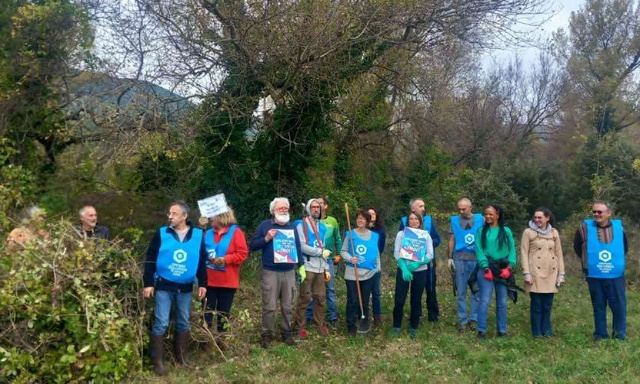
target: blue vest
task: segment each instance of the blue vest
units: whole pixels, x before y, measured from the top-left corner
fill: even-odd
[[[205,248],[208,255],[207,268],[220,271],[226,271],[226,266],[218,266],[213,263],[212,259],[219,257],[224,257],[226,254],[234,233],[237,226],[235,224],[230,226],[228,231],[223,235],[217,244],[214,239],[215,235],[213,229],[208,229],[205,235]]]
[[[584,221],[586,225],[587,269],[587,276],[592,278],[607,279],[618,278],[624,276],[625,266],[624,238],[622,224],[621,220],[611,220],[613,235],[612,243],[604,244],[599,241],[597,234],[597,228],[594,220],[590,219]]]
[[[347,233],[349,239],[344,239],[349,242],[353,241],[353,248],[351,248],[351,242],[349,245],[348,252],[351,253],[353,249],[355,254],[351,255],[359,259],[357,266],[359,268],[371,270],[376,269],[376,261],[379,256],[378,241],[380,236],[375,232],[371,231],[371,238],[367,241],[361,239],[353,230]],[[346,260],[346,265],[353,266],[353,264]]]
[[[423,229],[431,234],[432,220],[431,216],[427,215],[426,214],[423,218]],[[408,227],[407,221],[407,217],[405,216],[401,218],[404,227]]]
[[[176,283],[185,284],[194,282],[198,268],[203,232],[197,228],[193,228],[191,238],[186,242],[180,243],[171,233],[167,232],[167,226],[160,227],[161,242],[156,265],[156,275],[162,279]]]
[[[307,220],[297,220],[293,223],[297,226],[304,223],[306,226],[306,232],[304,232],[306,236],[306,244],[316,248],[320,247],[320,243],[316,237],[314,232],[311,226]],[[321,241],[324,248],[324,242],[327,229],[326,224],[319,222],[317,228],[318,234],[322,240]],[[312,218],[308,220],[313,220]]]
[[[454,253],[460,252],[469,253],[475,253],[475,234],[483,226],[483,218],[481,214],[473,214],[473,226],[469,229],[463,229],[460,225],[460,216],[453,216],[450,218],[451,226],[454,235],[455,243]]]

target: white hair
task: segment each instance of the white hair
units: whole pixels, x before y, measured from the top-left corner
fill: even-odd
[[[423,201],[424,203],[424,199],[422,198],[412,198],[409,203],[409,209],[412,210],[413,210],[413,205],[418,201]]]
[[[277,202],[282,202],[286,203],[287,207],[290,207],[290,203],[288,198],[284,197],[276,197],[270,202],[269,209],[270,212],[273,216],[274,212],[275,206]]]
[[[91,205],[85,205],[87,206],[83,206],[79,211],[79,216],[84,216],[85,212],[90,208],[96,208]]]

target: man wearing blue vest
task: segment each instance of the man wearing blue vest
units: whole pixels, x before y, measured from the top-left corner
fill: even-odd
[[[613,316],[613,327],[612,338],[622,340],[626,339],[626,291],[624,275],[626,255],[628,251],[628,244],[621,220],[611,218],[612,213],[610,203],[596,199],[592,209],[593,219],[585,220],[576,232],[574,239],[574,250],[581,259],[584,273],[585,271],[593,308],[595,331],[593,335],[596,341],[608,338],[606,311],[607,303],[611,309]]]
[[[176,361],[180,364],[185,364],[189,337],[189,324],[193,286],[194,282],[199,285],[198,296],[200,300],[205,299],[207,280],[206,267],[207,253],[205,249],[202,230],[193,227],[188,220],[189,207],[183,202],[175,202],[170,205],[168,215],[170,225],[161,227],[154,236],[148,250],[144,268],[144,279],[143,297],[148,298],[155,297],[154,321],[151,331],[151,349],[154,371],[159,375],[167,375],[167,370],[164,365],[164,336],[169,325],[171,309],[175,303],[175,324],[176,328],[174,350]]]
[[[300,284],[299,295],[295,320],[295,328],[298,332],[299,338],[303,340],[306,336],[305,326],[307,308],[313,295],[313,320],[322,335],[327,335],[328,331],[324,323],[324,314],[326,302],[325,284],[331,280],[327,259],[332,252],[325,248],[324,241],[327,229],[325,224],[320,221],[321,215],[321,205],[316,199],[310,199],[305,206],[305,217],[296,223],[297,232],[300,239],[306,277]]]
[[[477,320],[479,300],[478,293],[471,292],[471,304],[470,313],[467,312],[467,281],[474,270],[477,264],[475,248],[475,235],[478,229],[482,227],[483,223],[483,218],[481,214],[473,214],[471,201],[467,198],[462,198],[457,203],[457,207],[460,214],[450,218],[451,227],[448,245],[449,245],[449,254],[448,263],[449,269],[455,274],[455,282],[457,294],[458,312],[458,321],[455,328],[460,332],[464,331],[465,325],[467,325],[471,331],[475,332]]]
[[[306,276],[299,237],[294,224],[290,220],[290,204],[288,199],[284,197],[277,197],[271,201],[269,209],[273,217],[262,222],[256,229],[250,243],[250,251],[262,251],[262,304],[261,347],[266,349],[274,338],[273,331],[275,324],[275,313],[278,299],[280,300],[281,314],[281,336],[286,345],[295,346],[292,329],[294,300],[296,291],[295,272],[295,265],[299,265],[299,272],[303,282]],[[277,236],[285,236],[287,243],[291,243],[291,235],[295,244],[290,251],[289,256],[295,253],[297,262],[274,252],[274,244],[279,241]]]
[[[424,230],[428,231],[432,239],[434,251],[434,256],[430,264],[425,288],[426,296],[426,303],[428,314],[428,321],[437,323],[439,315],[439,308],[436,293],[436,263],[435,248],[439,246],[440,242],[440,238],[434,221],[431,216],[425,214],[426,210],[424,200],[421,198],[415,198],[410,201],[409,207],[411,211],[421,215],[423,218],[423,226]],[[399,229],[402,232],[407,224],[407,216],[401,218]]]

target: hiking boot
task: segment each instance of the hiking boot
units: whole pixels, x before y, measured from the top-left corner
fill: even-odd
[[[174,350],[176,362],[179,364],[187,364],[187,359],[188,345],[190,337],[189,331],[184,332],[176,332],[174,336]]]
[[[261,337],[261,339],[260,346],[265,349],[267,349],[272,340],[272,337],[268,334],[263,334]]]
[[[374,327],[377,328],[381,326],[382,325],[382,321],[381,316],[374,316]]]
[[[507,332],[498,332],[497,335],[497,337],[508,337],[508,336]]]
[[[462,333],[463,332],[465,328],[464,329],[464,324],[457,323],[456,326],[456,330],[460,333]]]
[[[300,329],[298,333],[298,339],[301,340],[305,340],[307,337],[307,333],[304,329]],[[286,341],[286,336],[285,339]]]
[[[327,328],[326,325],[323,324],[320,328],[320,330],[319,331],[322,336],[327,336],[328,334],[329,333]]]
[[[477,329],[477,322],[472,320],[467,323],[468,328],[471,332],[475,332]]]
[[[478,331],[477,336],[478,339],[481,340],[485,340],[486,338],[486,333],[481,331]]]
[[[225,335],[219,334],[217,338],[216,339],[216,343],[218,347],[221,351],[226,351],[230,349],[230,347],[227,342],[226,344],[225,337],[226,339]]]
[[[163,336],[159,336],[151,335],[151,352],[153,368],[155,373],[160,376],[165,376],[168,372],[164,364],[164,340]]]

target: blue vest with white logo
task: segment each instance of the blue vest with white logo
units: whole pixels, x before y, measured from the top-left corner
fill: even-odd
[[[348,239],[344,239],[349,242],[353,241],[353,249],[351,243],[349,245],[348,253],[354,252],[356,253],[351,255],[358,258],[357,268],[359,268],[371,270],[376,269],[376,261],[379,256],[379,252],[378,245],[379,235],[371,230],[371,238],[366,241],[362,239],[356,234],[355,229],[348,233]],[[346,260],[346,265],[353,266],[353,264]]]
[[[215,235],[213,229],[208,229],[205,235],[205,247],[208,257],[207,268],[220,271],[226,271],[226,266],[218,266],[214,264],[212,259],[219,257],[224,257],[226,254],[234,233],[237,226],[235,224],[230,226],[228,231],[223,235],[218,243],[215,242]]]
[[[460,252],[471,253],[475,253],[475,235],[479,228],[481,228],[483,224],[483,219],[481,214],[473,214],[473,226],[469,229],[463,229],[460,225],[460,216],[453,216],[450,218],[452,231],[454,235],[455,243],[454,253]]]
[[[430,215],[425,215],[423,218],[423,229],[426,231],[431,232],[432,223],[432,219]],[[407,221],[407,217],[405,216],[401,218],[404,227],[408,226]]]
[[[192,229],[192,237],[186,242],[182,243],[175,239],[173,235],[167,231],[167,226],[160,228],[161,242],[156,265],[156,275],[165,280],[177,283],[184,284],[194,282],[199,262],[200,250],[203,234],[202,230],[195,228]]]
[[[305,232],[307,245],[314,247],[320,247],[320,243],[317,238],[311,226],[307,220],[296,220],[295,223],[296,226],[304,223],[307,227]],[[319,221],[317,228],[318,234],[324,247],[324,241],[327,228],[325,224]]]
[[[610,220],[612,225],[613,235],[612,241],[608,244],[604,244],[599,241],[597,233],[597,227],[594,219],[584,220],[586,227],[587,266],[587,276],[592,278],[607,279],[620,277],[624,275],[625,267],[625,261],[624,240],[622,224],[621,220]]]

